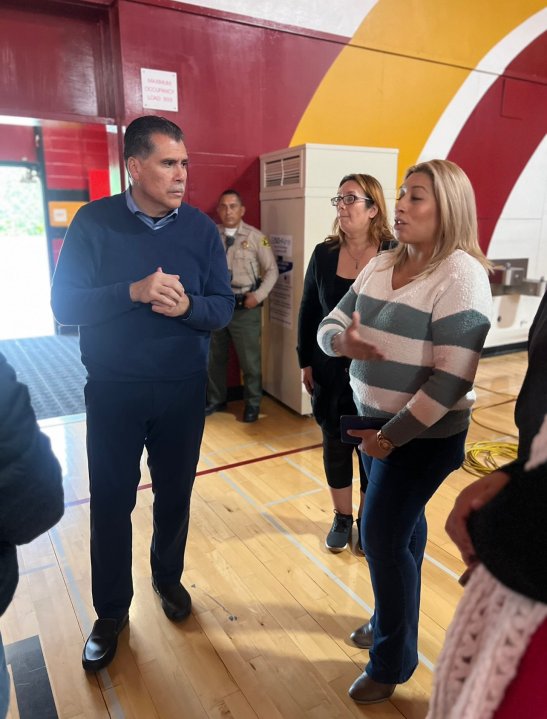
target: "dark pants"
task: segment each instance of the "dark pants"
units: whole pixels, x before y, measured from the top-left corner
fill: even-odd
[[[178,583],[182,574],[189,519],[190,500],[203,432],[206,380],[205,373],[182,382],[88,382],[85,389],[87,420],[87,447],[90,485],[92,595],[98,617],[120,618],[128,609],[133,595],[132,574],[132,536],[131,513],[135,506],[137,489],[140,479],[140,460],[146,446],[154,496],[153,509],[153,531],[150,554],[152,575],[159,583],[172,584]]]
[[[355,451],[359,458],[358,462],[359,468],[361,492],[366,492],[367,484],[367,477],[362,456],[356,445],[342,442],[340,438],[340,433],[332,434],[322,430],[323,436],[323,462],[326,476],[329,487],[336,489],[342,489],[351,486],[353,481],[353,455]]]
[[[421,568],[427,540],[427,525],[425,515],[425,505],[446,477],[461,465],[464,457],[466,431],[448,438],[414,440],[395,450],[384,460],[374,459],[364,455],[368,478],[367,498],[362,519],[362,535],[374,593],[375,611],[371,620],[374,630],[374,644],[370,652],[366,672],[374,680],[388,684],[406,682],[410,677],[418,664],[417,645],[421,582]]]
[[[212,332],[209,355],[209,384],[207,394],[208,403],[216,404],[225,402],[227,397],[227,373],[230,339],[234,346],[243,375],[244,393],[244,398],[246,405],[259,409],[262,396],[261,343],[262,313],[262,308],[259,306],[252,309],[239,309],[234,312],[232,320],[226,328]]]

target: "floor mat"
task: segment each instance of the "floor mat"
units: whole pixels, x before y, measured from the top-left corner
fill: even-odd
[[[0,341],[0,351],[15,370],[19,381],[28,386],[34,410],[38,419],[43,419],[85,413],[83,389],[86,381],[86,371],[81,363],[78,337],[64,335]]]

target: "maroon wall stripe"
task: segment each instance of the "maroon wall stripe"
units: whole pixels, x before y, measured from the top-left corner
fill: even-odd
[[[470,178],[476,193],[481,247],[486,254],[494,230],[509,196],[523,170],[547,132],[547,33],[544,33],[522,51],[507,68],[503,75],[495,82],[476,107],[463,128],[447,157],[463,167]],[[524,80],[519,78],[538,78]]]

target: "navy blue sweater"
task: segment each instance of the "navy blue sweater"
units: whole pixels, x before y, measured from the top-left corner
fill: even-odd
[[[67,232],[53,280],[52,309],[60,324],[79,325],[82,359],[90,379],[106,381],[178,381],[206,371],[210,331],[226,326],[231,319],[234,303],[224,252],[215,224],[199,210],[182,203],[175,220],[159,230],[150,229],[128,209],[124,195],[120,194],[89,203],[78,211]],[[191,310],[183,317],[171,318],[152,312],[151,305],[131,302],[129,285],[155,272],[159,266],[167,274],[178,274],[191,303]]]

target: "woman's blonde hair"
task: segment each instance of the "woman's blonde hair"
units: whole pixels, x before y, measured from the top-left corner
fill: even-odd
[[[440,263],[456,250],[462,250],[478,260],[487,270],[491,270],[491,264],[486,258],[479,245],[475,195],[469,178],[459,166],[448,160],[435,159],[411,166],[405,173],[405,180],[412,174],[422,172],[431,178],[439,216],[439,232],[436,245],[428,267],[418,276],[425,276],[433,272]],[[408,246],[401,241],[393,253],[393,264],[397,267],[403,265],[408,256]]]
[[[375,205],[377,208],[377,213],[370,221],[369,232],[370,238],[376,247],[379,247],[382,242],[394,242],[394,237],[388,223],[385,199],[381,184],[372,176],[366,174],[358,173],[356,174],[348,174],[342,178],[338,186],[341,187],[345,182],[352,181],[356,182],[361,188],[365,196],[369,197],[373,202],[367,202],[367,207],[371,207]],[[342,245],[345,241],[345,234],[340,226],[339,220],[337,217],[333,224],[332,233],[327,237],[325,241],[331,243],[333,249]]]

